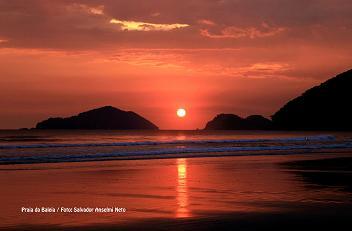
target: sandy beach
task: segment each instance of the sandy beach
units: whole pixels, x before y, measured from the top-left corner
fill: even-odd
[[[352,208],[351,193],[351,151],[342,153],[330,153],[282,156],[261,156],[202,158],[189,158],[142,160],[125,160],[90,162],[16,165],[2,165],[0,177],[2,204],[0,214],[1,221],[0,228],[4,230],[74,230],[78,227],[87,230],[134,230],[138,229],[151,230],[210,230],[217,228],[224,230],[231,230],[235,227],[240,230],[257,229],[279,229],[285,225],[285,229],[328,227],[337,228],[350,222]],[[124,208],[126,212],[83,212],[84,208],[101,209],[116,208]],[[23,208],[37,207],[44,211],[39,213],[23,211]],[[61,211],[63,208],[83,209],[79,212]]]

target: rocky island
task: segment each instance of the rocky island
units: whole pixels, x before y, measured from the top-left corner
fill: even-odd
[[[253,115],[249,116],[246,118],[242,118],[236,115],[232,114],[218,114],[213,120],[209,121],[206,125],[205,130],[268,130],[272,128],[272,122],[268,119],[260,115]]]
[[[106,106],[84,112],[77,115],[65,118],[50,118],[41,122],[36,125],[36,129],[89,129],[89,130],[93,129],[118,130],[138,129],[143,130],[156,130],[159,128],[151,122],[134,112],[130,111],[124,111],[114,107],[110,106]]]

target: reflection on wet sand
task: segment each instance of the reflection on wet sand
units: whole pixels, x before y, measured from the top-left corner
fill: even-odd
[[[177,204],[176,217],[182,218],[185,217],[189,217],[190,215],[189,209],[188,206],[189,204],[188,199],[187,178],[187,160],[183,158],[178,158],[180,159],[176,159],[178,175],[177,176],[177,185],[176,189],[177,193]]]
[[[352,193],[352,158],[348,157],[337,157],[335,158],[320,159],[306,160],[302,160],[287,162],[282,163],[282,166],[287,167],[295,173],[298,177],[302,177],[306,183],[306,186],[312,188],[324,188],[342,190]]]
[[[64,227],[84,226],[92,228],[96,224],[119,226],[130,225],[144,229],[145,225],[138,222],[149,222],[155,220],[171,221],[175,223],[197,226],[197,221],[204,222],[206,230],[213,230],[207,226],[213,220],[201,220],[214,218],[234,223],[244,218],[235,214],[245,214],[256,217],[270,216],[274,213],[285,213],[307,207],[314,209],[312,213],[305,213],[302,217],[321,211],[322,206],[341,205],[347,208],[348,213],[341,211],[347,216],[351,212],[350,194],[344,190],[338,190],[330,184],[326,187],[308,189],[307,186],[321,184],[318,180],[312,182],[298,173],[316,166],[320,172],[323,165],[335,172],[342,167],[337,163],[350,164],[352,159],[342,159],[336,161],[336,168],[332,169],[333,161],[296,162],[305,159],[301,156],[253,157],[246,157],[167,159],[73,163],[46,164],[21,166],[12,165],[0,167],[0,185],[6,186],[0,190],[1,205],[0,216],[0,228],[6,229],[16,226],[16,230],[23,230],[23,225],[33,225],[44,230],[54,230],[43,226]],[[21,213],[21,206],[67,207],[120,207],[127,208],[127,213],[34,213]],[[341,182],[341,176],[350,181],[350,171],[347,165],[343,172],[334,178],[332,182]],[[283,163],[294,161],[299,171]],[[323,155],[314,158],[327,158]],[[248,224],[252,222],[251,218],[247,219]],[[325,180],[327,175],[319,178]],[[190,219],[196,223],[189,223]],[[341,213],[333,219],[340,217]]]

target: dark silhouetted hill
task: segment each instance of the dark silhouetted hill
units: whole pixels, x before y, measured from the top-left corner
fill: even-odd
[[[272,124],[271,120],[268,119],[260,115],[252,115],[245,118],[245,122],[247,125],[247,129],[252,130],[268,130],[272,129]]]
[[[232,114],[218,114],[213,120],[209,121],[206,125],[205,130],[268,130],[272,128],[272,124],[270,120],[263,117],[264,116],[258,115],[251,115],[244,119],[236,115]]]
[[[124,111],[110,106],[103,107],[80,113],[78,115],[66,118],[50,118],[41,122],[39,122],[36,126],[37,129],[107,129],[105,130],[118,129],[124,130],[131,129],[158,129],[158,127],[149,121],[134,112],[130,111]]]
[[[333,78],[332,78],[321,84],[308,90],[298,97],[289,102],[271,117],[274,125],[276,129],[301,130],[352,130],[352,112],[351,108],[352,102],[352,69]]]

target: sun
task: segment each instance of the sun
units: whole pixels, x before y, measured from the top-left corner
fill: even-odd
[[[176,111],[177,116],[181,118],[186,116],[186,110],[182,108],[177,109],[177,113]]]

